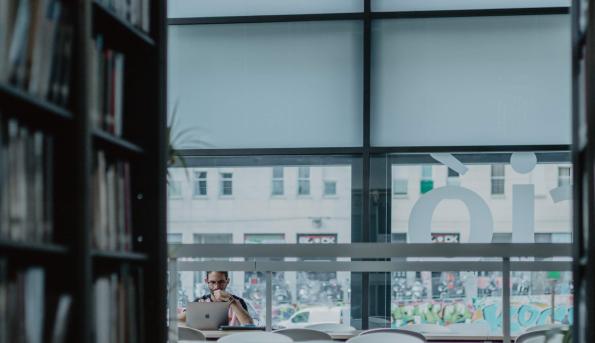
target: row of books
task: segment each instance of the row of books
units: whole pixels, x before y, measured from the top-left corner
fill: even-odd
[[[0,239],[35,242],[48,242],[52,241],[53,225],[53,138],[43,132],[32,130],[22,125],[15,119],[3,118],[0,114]]]
[[[122,120],[124,108],[123,100],[124,98],[124,89],[125,59],[124,54],[103,47],[103,40],[102,36],[98,36],[94,42],[89,64],[91,81],[90,98],[89,104],[93,122],[95,127],[118,136],[122,136]]]
[[[37,97],[65,106],[68,101],[74,34],[70,10],[61,0],[1,0],[0,5],[0,83],[9,83]]]
[[[130,167],[128,162],[120,161],[107,161],[104,151],[98,151],[93,178],[93,235],[94,247],[101,250],[132,251],[132,226],[131,203],[130,172]]]
[[[113,273],[107,276],[100,277],[94,282],[95,334],[95,343],[129,343],[144,342],[143,332],[144,312],[142,298],[143,300],[143,276],[142,269],[131,270],[127,265],[123,265],[119,273]]]
[[[146,32],[149,32],[150,28],[150,0],[96,0],[119,17]]]
[[[18,342],[39,343],[43,342],[60,343],[65,341],[68,319],[72,297],[67,294],[60,295],[55,303],[55,309],[46,309],[45,270],[39,267],[32,267],[12,274],[8,273],[6,260],[0,260],[0,343]],[[49,318],[44,317],[46,313],[51,314]]]

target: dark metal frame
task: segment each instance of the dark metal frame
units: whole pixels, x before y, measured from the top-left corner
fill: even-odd
[[[448,146],[372,147],[370,143],[371,79],[372,21],[378,19],[443,18],[489,16],[556,15],[570,13],[570,7],[544,7],[464,10],[411,11],[389,12],[371,12],[371,0],[363,0],[363,11],[355,13],[337,13],[286,15],[234,16],[191,18],[172,18],[167,20],[167,25],[189,25],[234,24],[342,20],[359,20],[363,24],[363,99],[362,120],[363,138],[362,145],[357,147],[226,149],[193,149],[179,150],[180,154],[187,157],[188,166],[205,166],[196,162],[205,158],[216,158],[215,164],[220,163],[227,165],[259,165],[274,164],[295,165],[309,160],[317,164],[321,164],[314,156],[338,157],[343,160],[350,157],[354,172],[352,180],[360,187],[361,193],[354,190],[352,197],[352,235],[354,242],[367,242],[371,241],[370,190],[371,165],[373,157],[389,154],[399,154],[399,157],[390,156],[391,162],[397,158],[400,163],[436,163],[428,154],[437,152],[452,153],[468,153],[462,157],[472,163],[504,162],[510,158],[510,152],[526,151],[546,153],[538,159],[543,162],[556,162],[569,161],[570,145],[508,145],[486,146]],[[352,318],[358,318],[361,314],[363,330],[369,328],[368,320],[371,310],[369,301],[370,273],[352,273],[352,295],[361,294],[361,302],[354,306],[352,297]],[[390,176],[390,163],[384,173],[386,178]],[[358,304],[362,306],[355,317],[353,313]],[[357,171],[361,161],[361,174]],[[387,199],[389,206],[391,197],[389,193]],[[358,181],[354,181],[356,177],[361,177]],[[200,158],[195,160],[191,157]]]

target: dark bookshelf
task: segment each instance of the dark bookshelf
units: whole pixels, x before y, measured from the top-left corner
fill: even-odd
[[[7,240],[0,240],[0,250],[13,253],[34,254],[62,255],[66,255],[69,251],[67,246],[49,243],[39,243],[23,242]]]
[[[92,253],[92,257],[97,261],[105,261],[136,262],[136,263],[140,262],[144,262],[148,260],[148,255],[141,253],[128,252],[112,251],[106,251],[94,250]]]
[[[135,47],[156,47],[156,42],[149,34],[134,26],[125,20],[116,15],[115,13],[104,5],[97,1],[93,1],[93,21],[98,24],[94,28],[94,34],[102,34],[106,39],[109,42],[117,47],[122,47],[129,44]]]
[[[93,130],[93,134],[95,141],[96,147],[106,150],[111,151],[117,154],[124,155],[142,155],[144,152],[143,148],[125,139],[106,132],[99,129]]]
[[[43,340],[49,342],[59,295],[66,294],[72,297],[66,329],[66,343],[95,342],[95,281],[118,272],[120,280],[134,279],[138,297],[137,320],[138,343],[167,341],[166,315],[166,204],[165,83],[166,14],[164,0],[150,0],[150,32],[145,32],[114,13],[99,2],[93,0],[61,1],[72,27],[72,54],[67,65],[70,73],[61,80],[68,80],[69,90],[66,100],[59,98],[64,107],[5,82],[0,82],[0,120],[4,122],[15,118],[21,128],[53,137],[52,172],[52,216],[53,232],[47,241],[11,240],[0,237],[0,266],[11,275],[37,267],[43,269],[45,280],[45,318]],[[93,246],[94,194],[93,177],[99,149],[103,152],[107,160],[127,162],[130,170],[130,192],[126,194],[131,212],[130,251],[99,251]],[[104,47],[122,52],[127,66],[123,80],[123,106],[122,117],[124,134],[120,136],[94,128],[89,74],[94,37],[103,36]],[[63,58],[58,53],[51,53],[52,58]]]
[[[8,84],[0,83],[0,101],[3,105],[3,109],[8,112],[6,114],[18,116],[25,118],[25,120],[33,118],[32,116],[36,116],[38,121],[45,119],[50,120],[54,119],[59,121],[70,120],[74,117],[69,110],[45,100],[31,95],[24,91]]]

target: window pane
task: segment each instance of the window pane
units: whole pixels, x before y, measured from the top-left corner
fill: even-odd
[[[341,21],[203,25],[169,26],[168,45],[168,107],[170,117],[176,103],[177,106],[175,133],[190,129],[177,143],[176,148],[206,148],[352,147],[362,145],[361,113],[362,103],[362,26],[359,21]]]
[[[219,178],[222,185],[226,182],[233,182],[233,198],[210,197],[197,201],[173,201],[168,204],[168,228],[171,232],[188,234],[200,243],[219,243],[225,238],[225,242],[258,244],[279,243],[351,243],[352,230],[351,217],[352,171],[351,158],[328,157],[295,157],[295,163],[291,163],[293,158],[282,157],[283,164],[275,162],[277,157],[241,158],[192,158],[187,159],[190,168],[198,168]],[[273,325],[291,327],[294,313],[302,317],[311,308],[329,308],[324,316],[324,320],[350,324],[350,306],[351,272],[323,273],[288,271],[273,273]],[[228,288],[232,293],[245,299],[252,315],[262,326],[265,322],[265,273],[231,271],[231,282]],[[188,301],[206,293],[203,271],[182,273],[179,297]],[[324,198],[325,180],[344,184],[345,192],[338,192],[331,198]],[[285,180],[285,197],[271,198],[270,184],[278,181]],[[193,180],[182,177],[184,170],[179,167],[181,187],[192,187]],[[298,179],[308,191],[309,197],[298,197]],[[321,320],[318,312],[308,319],[312,324]],[[274,173],[282,178],[270,180]],[[283,170],[283,175],[275,171]]]
[[[168,18],[186,17],[239,16],[272,15],[295,14],[337,13],[352,12],[359,12],[363,11],[363,2],[359,0],[318,0],[314,1],[308,0],[251,0],[249,1],[241,0],[168,0]]]
[[[510,161],[511,154],[470,154],[453,154],[467,169],[466,173],[459,174],[460,185],[450,187],[457,192],[446,192],[447,179],[440,176],[447,176],[449,167],[437,163],[432,166],[436,177],[433,182],[420,180],[419,171],[431,157],[427,154],[396,154],[385,157],[392,166],[392,174],[410,175],[407,182],[420,182],[420,188],[411,189],[407,197],[393,197],[391,203],[391,225],[390,230],[393,234],[408,233],[409,243],[430,242],[434,234],[459,234],[460,243],[481,243],[552,242],[554,236],[561,241],[571,239],[572,225],[572,209],[571,192],[564,194],[555,202],[549,192],[557,187],[558,168],[568,161],[541,163],[539,159],[536,167],[543,170],[543,177],[535,178],[530,172],[523,174],[516,171],[506,161]],[[514,194],[504,197],[491,195],[498,194],[505,194],[505,186],[512,188],[518,185],[534,185],[534,190],[544,188],[544,196],[530,195],[531,188],[522,188]],[[384,202],[372,202],[371,214],[381,213]],[[551,159],[555,154],[538,155],[545,160]],[[489,216],[484,218],[478,211],[482,207]],[[528,218],[517,215],[519,213],[534,214]],[[372,170],[370,175],[379,175],[379,170]],[[375,162],[381,169],[385,168],[383,163]],[[470,227],[473,220],[479,221],[474,227]],[[534,200],[526,202],[521,201],[523,197]],[[489,158],[495,158],[498,163],[493,163]],[[377,189],[376,192],[382,193],[383,189]],[[380,180],[371,183],[381,184]]]
[[[504,194],[504,180],[502,179],[493,179],[492,181],[491,190],[491,194],[494,195],[500,195]]]
[[[393,194],[398,195],[406,195],[408,190],[408,180],[404,179],[395,179],[397,180],[393,180]]]
[[[273,172],[273,178],[283,178],[283,167],[274,167],[272,168]]]
[[[298,183],[298,195],[309,195],[310,193],[310,182],[307,180],[299,180]]]
[[[301,178],[309,178],[310,172],[310,168],[308,167],[299,167],[298,170],[298,177]]]
[[[324,184],[324,195],[335,195],[337,194],[336,189],[336,182],[332,181],[325,181]]]
[[[531,15],[527,16],[495,16],[409,19],[405,20],[386,19],[373,21],[372,64],[372,84],[371,145],[376,146],[437,146],[571,144],[570,108],[571,52],[570,15]]]
[[[426,0],[422,1],[416,0],[375,0],[371,2],[373,11],[420,11],[443,10],[476,9],[516,8],[549,7],[566,7],[570,6],[570,0]]]
[[[410,325],[417,324],[430,324],[448,327],[451,333],[462,335],[471,335],[479,329],[483,331],[485,335],[502,335],[501,303],[502,289],[502,278],[500,273],[494,272],[426,272],[406,272],[392,273],[391,327],[406,328]],[[434,332],[430,329],[427,333],[440,334],[439,327]]]
[[[505,168],[503,164],[498,164],[496,165],[492,165],[491,167],[491,171],[492,177],[504,177],[505,173]]]
[[[273,184],[272,182],[273,187],[272,191],[272,195],[283,195],[284,193],[284,187],[283,180],[273,180]]]
[[[538,272],[511,272],[511,335],[517,335],[535,326],[552,324],[552,308],[554,308],[553,317],[553,323],[571,325],[573,322],[573,299],[572,272],[553,272],[542,271]]]

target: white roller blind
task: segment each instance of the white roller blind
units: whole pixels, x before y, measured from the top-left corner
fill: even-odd
[[[178,103],[176,132],[190,127],[192,137],[208,144],[186,141],[177,148],[273,148],[302,147],[339,147],[362,146],[361,116],[362,108],[362,27],[359,22],[343,21],[321,22],[180,26],[171,26],[169,34],[168,97],[170,114],[174,104]]]
[[[519,145],[526,144],[571,144],[570,88],[571,74],[570,17],[566,15],[447,18],[386,20],[373,22],[371,142],[376,146]]]
[[[371,2],[373,11],[417,11],[440,10],[482,9],[522,8],[549,7],[566,7],[570,6],[570,0],[375,0]]]
[[[168,0],[168,18],[193,17],[241,16],[256,15],[273,15],[296,14],[337,13],[363,12],[363,0]]]

